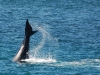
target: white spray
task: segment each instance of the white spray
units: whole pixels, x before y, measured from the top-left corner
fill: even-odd
[[[30,63],[52,63],[57,61],[54,59],[52,59],[52,55],[51,57],[50,53],[48,58],[38,58],[37,55],[38,51],[44,46],[45,42],[49,40],[50,41],[54,40],[54,38],[52,38],[52,36],[45,30],[41,27],[40,28],[39,26],[38,31],[42,33],[42,39],[38,46],[31,51],[31,53],[30,58],[28,59],[23,60]],[[33,52],[32,51],[34,51],[34,55],[32,54]],[[31,55],[32,55],[32,56],[31,57]]]
[[[38,50],[39,50],[44,46],[46,37],[46,32],[43,28],[39,27],[39,30],[42,34],[42,40],[38,46],[34,49],[34,57],[36,57]]]

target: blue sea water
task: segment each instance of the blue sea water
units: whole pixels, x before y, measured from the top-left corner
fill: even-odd
[[[100,0],[0,0],[0,75],[100,75]],[[39,29],[37,28],[41,27],[38,33],[35,34],[31,37],[30,42],[30,52],[29,52],[31,57],[33,57],[28,60],[25,60],[29,63],[22,63],[24,64],[13,62],[12,60],[14,56],[15,56],[19,49],[23,39],[25,35],[24,32],[26,19],[28,19],[34,30]],[[36,57],[37,58],[33,58],[35,53]]]

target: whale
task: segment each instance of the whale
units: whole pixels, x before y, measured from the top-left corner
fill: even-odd
[[[38,30],[33,31],[33,30],[27,18],[26,23],[25,32],[25,36],[21,46],[19,50],[15,56],[14,55],[13,61],[16,62],[21,62],[21,60],[29,59],[29,54],[28,56],[29,48],[30,37],[38,31]]]

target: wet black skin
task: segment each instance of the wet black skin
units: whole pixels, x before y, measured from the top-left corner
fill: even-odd
[[[26,59],[30,58],[29,57],[28,53],[29,49],[30,36],[37,32],[39,30],[33,31],[32,32],[32,28],[30,24],[29,23],[28,18],[26,21],[25,33],[25,37],[20,48],[20,49],[14,58],[13,61],[20,62],[21,62],[21,60]]]

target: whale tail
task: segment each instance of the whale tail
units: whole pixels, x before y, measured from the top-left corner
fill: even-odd
[[[31,25],[29,23],[28,18],[26,21],[25,34],[26,36],[30,36],[37,32],[39,30],[33,31]]]
[[[29,46],[30,36],[37,32],[39,30],[33,31],[31,25],[29,23],[28,18],[26,21],[25,33],[25,37],[20,48],[18,52],[15,56],[13,60],[13,61],[20,62],[21,62],[22,59],[28,59],[30,57],[28,56]]]

